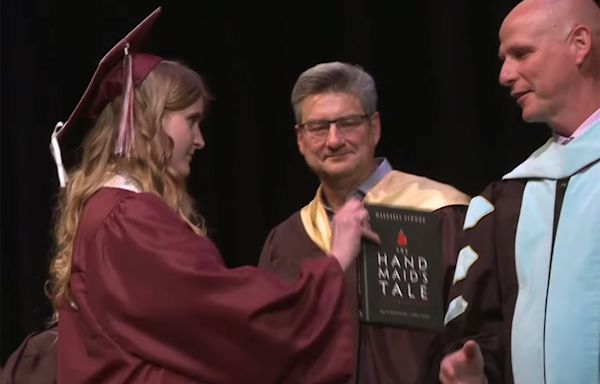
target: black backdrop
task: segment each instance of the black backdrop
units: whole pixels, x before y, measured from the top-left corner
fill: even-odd
[[[524,159],[548,134],[546,127],[525,125],[507,91],[498,86],[497,30],[503,17],[517,0],[405,0],[400,2],[372,0],[308,0],[301,2],[171,0],[163,3],[163,13],[151,34],[146,50],[164,57],[182,59],[205,76],[217,98],[203,129],[207,146],[194,160],[190,188],[229,267],[256,263],[262,242],[269,230],[312,197],[317,182],[297,152],[292,127],[294,121],[288,98],[294,81],[301,71],[321,61],[340,60],[359,63],[376,77],[384,133],[377,153],[388,158],[394,167],[450,183],[473,195]],[[47,146],[54,123],[67,118],[104,53],[138,22],[161,3],[157,1],[126,1],[2,0],[1,5],[1,165],[0,365],[28,332],[42,328],[51,312],[42,290],[51,253],[50,221],[57,188],[56,172]]]

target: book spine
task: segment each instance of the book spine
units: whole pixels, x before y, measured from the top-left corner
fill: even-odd
[[[359,318],[363,321],[370,321],[368,299],[368,286],[366,258],[366,249],[367,245],[363,242],[362,247],[362,252],[359,256],[357,262],[357,278],[358,304]]]

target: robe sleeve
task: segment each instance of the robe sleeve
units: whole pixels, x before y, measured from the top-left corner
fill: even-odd
[[[504,349],[501,337],[503,318],[498,262],[496,248],[510,245],[496,243],[497,215],[493,207],[494,198],[494,185],[490,185],[481,195],[471,200],[465,219],[464,243],[459,252],[453,280],[450,289],[449,303],[445,319],[446,324],[444,329],[445,355],[458,349],[468,340],[476,340],[482,351],[485,363],[485,373],[490,383],[502,383]]]
[[[439,216],[441,225],[441,232],[442,256],[443,260],[442,277],[443,310],[447,311],[449,300],[449,294],[452,283],[458,253],[464,241],[463,231],[462,228],[464,221],[467,206],[456,204],[443,207],[434,211]],[[419,360],[424,367],[420,369],[421,375],[418,380],[419,383],[439,383],[439,367],[443,354],[444,344],[440,333],[430,340],[424,355]],[[406,348],[410,348],[409,344]]]
[[[19,347],[10,355],[4,367],[0,369],[1,384],[35,383],[38,384],[56,384],[56,377],[57,357],[56,353],[57,333],[55,327],[43,331],[29,334]]]
[[[215,246],[207,239],[194,234],[159,198],[149,194],[140,194],[120,202],[110,213],[88,246],[89,253],[99,256],[86,259],[86,292],[89,307],[99,325],[123,350],[144,360],[203,382],[235,383],[308,382],[339,382],[347,379],[351,372],[352,345],[348,310],[343,298],[342,269],[333,257],[309,261],[303,265],[300,278],[293,286],[253,267],[226,268]]]
[[[281,278],[289,282],[296,281],[299,275],[302,261],[308,259],[322,258],[327,256],[309,237],[303,226],[299,213],[295,214],[271,230],[264,243],[258,264],[259,268],[272,272]]]
[[[271,229],[263,245],[258,262],[258,267],[264,270],[273,272],[282,277],[288,281],[293,281],[298,272],[297,263],[298,259],[289,257],[286,264],[286,260],[281,260],[276,250],[280,239],[280,226],[276,226],[275,228]]]
[[[464,242],[464,233],[462,229],[464,222],[467,205],[450,205],[434,211],[440,218],[442,241],[443,273],[443,284],[444,310],[446,310],[449,302],[449,294],[452,283],[458,254]]]

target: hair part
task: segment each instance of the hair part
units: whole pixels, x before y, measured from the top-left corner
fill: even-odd
[[[316,65],[308,69],[301,74],[294,85],[291,96],[291,101],[297,123],[301,123],[301,107],[304,100],[311,96],[324,93],[346,93],[354,95],[358,98],[365,113],[371,114],[377,111],[377,94],[375,82],[371,75],[364,70],[361,66],[353,64],[340,62],[329,62]]]

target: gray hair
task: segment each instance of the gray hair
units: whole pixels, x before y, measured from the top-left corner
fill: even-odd
[[[377,94],[375,82],[371,75],[366,72],[361,66],[353,64],[340,62],[330,62],[318,64],[304,71],[298,78],[293,88],[291,96],[291,101],[295,116],[296,122],[300,124],[301,116],[301,104],[306,98],[317,94],[338,92],[352,94],[358,98],[365,113],[371,114],[377,111]]]

